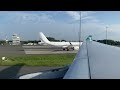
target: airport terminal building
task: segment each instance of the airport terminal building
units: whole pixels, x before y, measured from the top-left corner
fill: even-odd
[[[21,44],[20,41],[20,36],[19,38],[17,34],[13,34],[12,37],[12,45],[20,45]]]

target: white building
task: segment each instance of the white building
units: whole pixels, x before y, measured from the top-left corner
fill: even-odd
[[[17,34],[13,34],[12,37],[12,45],[20,45],[20,36],[19,38]]]

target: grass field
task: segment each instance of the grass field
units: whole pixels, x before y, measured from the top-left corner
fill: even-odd
[[[63,55],[49,55],[35,56],[13,56],[7,57],[8,60],[3,61],[3,59],[2,61],[0,56],[0,67],[1,66],[6,66],[17,65],[32,66],[52,66],[50,67],[55,66],[63,66],[71,64],[76,54],[65,54]]]

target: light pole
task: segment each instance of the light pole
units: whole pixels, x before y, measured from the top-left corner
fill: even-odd
[[[106,27],[106,45],[107,43],[107,28],[109,27]]]
[[[79,37],[79,44],[80,44],[81,39],[81,10],[80,13],[80,26]],[[81,46],[79,45],[79,47]]]

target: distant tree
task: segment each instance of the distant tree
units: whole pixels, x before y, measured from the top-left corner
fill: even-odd
[[[51,41],[55,41],[55,38],[51,37],[47,37],[48,40]]]
[[[28,41],[21,41],[21,44],[28,44]]]
[[[0,43],[0,45],[5,45],[6,43],[6,41],[5,40],[1,40]]]
[[[107,44],[110,45],[120,45],[120,42],[118,41],[111,40],[107,40]],[[106,39],[102,40],[98,40],[96,41],[102,43],[106,44]]]
[[[30,40],[26,41],[21,41],[21,44],[25,44],[32,43],[38,43],[40,41],[34,40]]]
[[[92,41],[96,41],[98,40],[94,40]]]
[[[52,37],[48,37],[46,38],[50,41],[59,41],[61,40],[56,40],[56,39]]]
[[[62,43],[63,41],[66,42],[66,40],[61,40]]]

